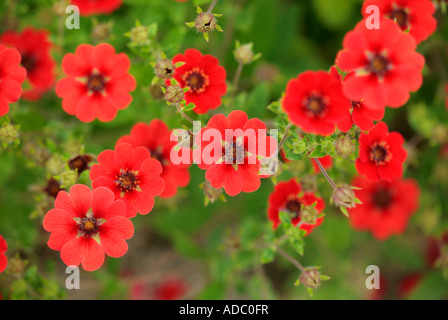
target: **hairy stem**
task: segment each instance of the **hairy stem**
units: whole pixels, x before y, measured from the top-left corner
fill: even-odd
[[[306,272],[305,268],[300,264],[300,262],[295,259],[288,254],[282,249],[278,247],[277,249],[278,253],[284,257],[284,258],[288,260],[293,264],[302,272]]]
[[[334,189],[336,189],[336,185],[335,184],[328,174],[325,169],[322,165],[318,158],[313,158],[313,159],[318,166],[321,171],[325,177],[326,179]]]
[[[218,1],[219,0],[213,0],[213,1],[209,7],[207,13],[210,14],[211,14],[215,6]]]

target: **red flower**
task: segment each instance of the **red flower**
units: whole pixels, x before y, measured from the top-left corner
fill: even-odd
[[[21,56],[17,50],[12,48],[7,48],[0,44],[0,117],[9,112],[9,104],[17,101],[22,93],[22,89],[21,85],[24,81],[26,77],[26,69],[20,66]]]
[[[63,98],[62,105],[63,109],[70,115],[74,115],[84,122],[90,122],[97,118],[101,121],[105,122],[112,121],[119,110],[124,109],[132,102],[132,96],[128,93],[134,90],[136,86],[135,79],[128,73],[130,66],[130,61],[125,53],[116,54],[114,48],[109,44],[104,43],[94,47],[94,46],[84,44],[79,46],[76,50],[75,54],[67,54],[62,61],[62,67],[67,76],[58,82],[56,88],[56,92],[58,96]]]
[[[359,150],[359,156],[355,164],[358,173],[366,175],[368,179],[372,181],[385,180],[391,180],[402,177],[403,173],[403,164],[407,156],[407,152],[403,147],[403,137],[397,132],[393,132],[389,133],[387,125],[383,122],[379,122],[371,132],[367,133],[361,133],[359,140],[360,145]]]
[[[171,280],[166,280],[159,284],[155,287],[153,292],[154,300],[178,300],[182,298],[186,291],[186,286],[184,282],[180,279],[169,279]]]
[[[393,107],[399,107],[406,103],[410,96],[409,92],[418,90],[422,83],[422,76],[421,71],[424,65],[424,57],[415,51],[416,43],[412,36],[403,32],[392,20],[381,20],[381,28],[369,30],[365,25],[365,21],[361,21],[356,27],[345,36],[343,44],[345,48],[338,55],[336,63],[339,68],[347,72],[354,72],[353,76],[343,82],[343,92],[352,101],[362,101],[367,104],[370,109],[381,109],[386,106]]]
[[[175,64],[179,62],[185,62],[181,67],[176,67],[174,77],[179,83],[181,87],[188,87],[189,89],[185,94],[185,99],[187,104],[194,103],[196,107],[193,110],[197,113],[201,114],[205,113],[209,110],[218,108],[221,104],[221,97],[227,92],[226,79],[226,70],[219,63],[218,59],[209,54],[203,55],[196,49],[187,49],[183,55],[179,54],[174,57],[172,61]]]
[[[353,185],[362,189],[355,191],[356,196],[362,203],[349,210],[350,221],[353,228],[360,230],[367,230],[373,233],[374,237],[379,240],[385,240],[393,234],[400,234],[405,231],[409,218],[418,209],[419,189],[417,183],[411,179],[398,179],[390,182],[386,181],[372,182],[362,177],[359,177],[354,180]]]
[[[357,126],[363,131],[370,131],[375,125],[372,121],[379,121],[383,119],[385,111],[385,108],[375,109],[368,108],[368,107],[364,101],[349,101],[350,107],[345,114],[344,119],[337,124],[339,130],[343,132],[348,132],[352,127],[354,123]],[[341,77],[336,68],[333,65],[330,70],[330,74],[342,82]],[[355,72],[351,72],[345,76],[344,80],[350,79],[351,77],[355,76]]]
[[[363,5],[362,12],[365,18],[369,16],[366,12],[366,8],[371,5],[376,5],[379,9],[382,17],[394,20],[403,31],[410,29],[409,34],[413,36],[417,43],[427,39],[430,35],[434,33],[437,27],[437,22],[433,15],[436,10],[432,0],[366,0]]]
[[[79,7],[80,13],[81,15],[86,16],[94,15],[99,14],[109,14],[116,10],[122,5],[122,0],[71,0],[71,4]]]
[[[0,41],[1,42],[6,45],[15,47],[20,53],[22,57],[21,63],[27,72],[27,78],[32,88],[23,92],[23,97],[29,100],[38,100],[42,94],[51,89],[55,81],[55,62],[50,53],[52,44],[48,38],[48,32],[44,30],[36,30],[29,26],[20,33],[17,33],[13,31],[8,31],[2,34]]]
[[[140,146],[145,147],[150,151],[152,157],[161,162],[163,170],[161,177],[164,181],[165,187],[163,191],[159,196],[162,198],[168,198],[174,196],[177,192],[177,188],[187,186],[190,180],[190,175],[188,169],[189,165],[182,164],[174,165],[170,158],[171,149],[176,145],[176,141],[170,141],[171,132],[166,124],[162,120],[154,119],[149,125],[142,123],[137,123],[132,129],[130,135],[123,136],[117,141],[117,145],[121,143],[128,143],[135,148]]]
[[[6,268],[8,263],[6,255],[4,253],[8,250],[7,243],[1,235],[0,236],[0,273],[2,273]]]
[[[71,187],[70,192],[60,191],[55,201],[55,208],[49,211],[44,217],[43,224],[45,230],[51,232],[48,245],[51,249],[60,251],[61,258],[67,266],[77,266],[81,264],[86,271],[93,271],[102,266],[106,255],[116,258],[123,256],[127,251],[128,247],[125,239],[130,239],[133,235],[134,229],[132,223],[126,216],[126,206],[123,200],[114,200],[115,196],[112,191],[104,187],[97,188],[92,191],[87,186],[78,184]]]
[[[268,210],[268,217],[273,224],[273,228],[276,229],[280,223],[279,212],[282,211],[286,211],[290,213],[292,217],[291,220],[294,225],[298,225],[301,221],[300,215],[302,206],[310,206],[317,202],[316,209],[318,213],[321,213],[325,206],[324,201],[320,198],[316,197],[313,193],[307,192],[304,193],[300,185],[295,179],[292,179],[287,182],[280,182],[275,186],[274,190],[270,195],[268,201],[269,205]],[[324,217],[317,217],[315,224],[303,223],[300,224],[299,228],[306,231],[306,236],[316,227],[322,224]]]
[[[328,169],[332,167],[333,163],[332,158],[330,155],[327,155],[321,158],[317,158],[321,164],[324,168],[324,169]],[[310,159],[314,169],[314,173],[316,174],[320,172],[320,168],[319,167],[316,163],[314,159],[310,158],[312,159]]]
[[[113,191],[115,195],[115,199],[123,199],[126,204],[127,210],[126,216],[130,218],[134,217],[139,213],[144,215],[149,213],[152,209],[154,205],[154,197],[160,194],[164,188],[164,181],[160,176],[162,169],[160,162],[152,158],[150,152],[145,147],[138,147],[134,149],[128,143],[123,143],[116,146],[115,151],[111,150],[104,150],[98,157],[98,165],[93,165],[90,171],[90,177],[92,181],[92,187],[95,189],[103,186],[108,188]]]
[[[260,186],[260,172],[261,164],[258,157],[268,157],[274,154],[277,144],[273,138],[266,136],[267,131],[264,123],[258,119],[254,118],[249,120],[246,113],[242,111],[237,110],[232,112],[226,117],[222,114],[216,115],[211,118],[206,127],[201,129],[201,134],[196,136],[196,144],[201,146],[194,150],[194,158],[200,168],[206,170],[205,177],[211,184],[215,188],[219,188],[224,187],[225,192],[230,196],[234,196],[242,192],[255,192]],[[226,137],[226,130],[229,133],[233,131],[234,135]],[[214,139],[208,139],[207,134],[211,134]],[[201,152],[201,156],[198,158],[196,150]],[[265,142],[265,150],[261,149],[263,142]]]
[[[307,71],[299,75],[296,79],[290,80],[287,85],[285,95],[282,102],[283,108],[292,122],[308,133],[313,133],[323,135],[330,135],[335,131],[337,123],[343,119],[346,114],[349,107],[348,101],[344,96],[342,92],[342,86],[340,82],[327,72],[321,71],[315,72]]]

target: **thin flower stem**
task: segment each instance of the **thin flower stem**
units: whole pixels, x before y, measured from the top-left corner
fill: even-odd
[[[183,119],[185,119],[191,123],[193,124],[193,120],[184,112],[182,110],[179,103],[175,103],[177,110],[181,115]]]
[[[213,9],[214,9],[215,6],[218,1],[219,0],[213,0],[213,1],[209,7],[207,13],[210,14],[211,14]]]
[[[278,253],[295,265],[301,272],[306,272],[305,268],[300,264],[300,262],[295,259],[288,254],[282,249],[278,247],[277,249]]]
[[[318,166],[321,171],[325,177],[326,179],[334,189],[336,189],[336,185],[335,184],[328,174],[325,169],[322,165],[318,158],[313,158],[313,159]]]
[[[232,101],[237,91],[238,85],[239,80],[241,76],[244,64],[240,62],[238,65],[233,81],[232,90]]]
[[[286,140],[289,134],[289,132],[290,128],[294,125],[291,123],[289,123],[286,128],[285,131],[284,135],[282,139],[278,145],[278,146],[275,152],[270,158],[273,158],[277,156],[280,151],[282,146]]]

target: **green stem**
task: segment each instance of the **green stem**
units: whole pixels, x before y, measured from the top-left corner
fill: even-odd
[[[336,185],[335,184],[328,174],[325,169],[322,165],[318,158],[313,158],[313,159],[318,166],[321,171],[325,177],[326,179],[334,189],[336,189]]]

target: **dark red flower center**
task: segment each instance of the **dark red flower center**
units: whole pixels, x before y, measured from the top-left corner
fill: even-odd
[[[205,74],[203,70],[202,70],[197,67],[194,68],[186,72],[182,77],[182,78],[186,84],[190,89],[192,91],[196,93],[200,93],[204,92],[206,88],[209,84],[209,79],[208,75]]]
[[[368,68],[370,72],[374,74],[380,78],[383,78],[391,68],[391,64],[388,58],[383,54],[377,54],[372,56],[369,60],[369,64]]]
[[[234,142],[229,142],[225,144],[225,163],[228,164],[243,164],[244,162],[245,157],[247,156],[247,152],[244,147],[243,143],[239,141],[232,141]]]
[[[301,211],[302,205],[298,198],[294,197],[287,200],[284,206],[284,209],[290,213],[291,217],[291,219],[295,219],[299,217]]]
[[[385,141],[375,143],[371,146],[370,159],[370,160],[375,162],[378,165],[383,165],[388,162],[390,161],[391,157],[390,150],[389,152],[389,147]]]
[[[93,237],[98,234],[100,227],[105,221],[104,219],[99,219],[95,218],[91,209],[89,209],[89,210],[84,217],[80,218],[81,217],[75,217],[75,221],[76,221],[78,228],[78,236],[81,236],[85,238],[89,238]]]
[[[150,150],[151,156],[151,158],[158,160],[163,166],[164,161],[164,157],[163,154],[162,149],[163,148],[159,147],[154,150]]]
[[[31,73],[37,66],[37,59],[34,55],[28,54],[22,54],[22,58],[21,63],[23,67],[27,70],[27,73]]]
[[[390,190],[383,188],[376,190],[372,195],[372,200],[375,206],[384,209],[388,207],[389,207],[392,202],[393,198],[393,196],[390,191]]]
[[[326,113],[326,104],[327,104],[324,98],[318,95],[314,94],[310,96],[304,101],[304,103],[305,111],[308,117],[319,118],[324,117]]]
[[[350,101],[352,109],[353,108],[360,108],[362,106],[362,102],[360,101]]]
[[[96,92],[101,92],[105,89],[105,85],[106,81],[103,75],[102,75],[98,73],[93,73],[88,77],[87,84],[88,90],[91,92],[98,93]]]
[[[138,178],[138,172],[131,170],[125,169],[127,170],[121,169],[119,174],[116,177],[117,180],[115,180],[116,185],[120,188],[121,192],[128,192],[133,190],[137,190],[138,187],[140,182]]]
[[[409,16],[406,9],[397,7],[391,12],[390,17],[391,19],[396,21],[399,26],[403,29],[407,29],[409,24]]]

